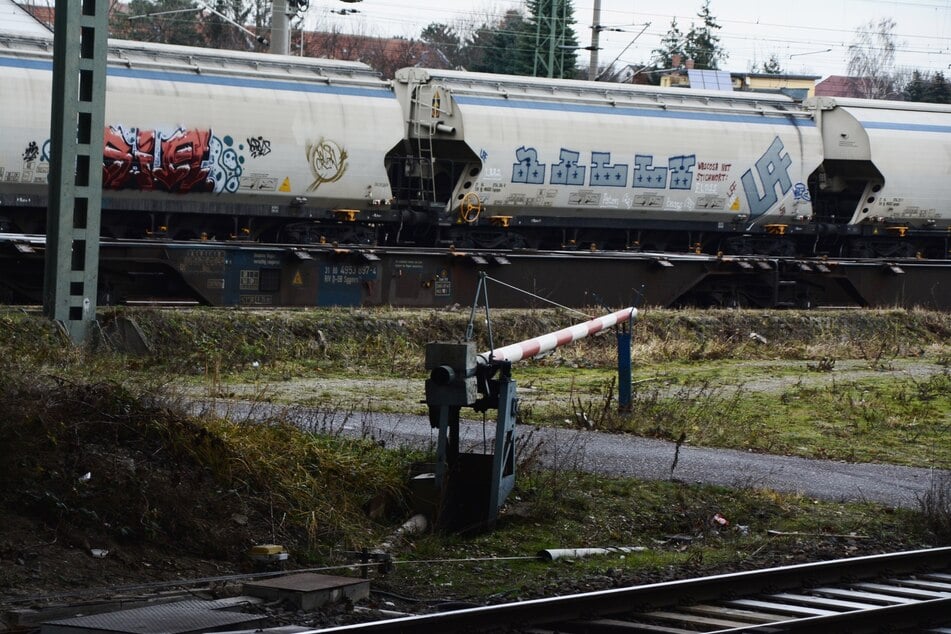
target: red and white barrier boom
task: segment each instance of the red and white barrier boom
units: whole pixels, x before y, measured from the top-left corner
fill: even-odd
[[[492,350],[479,355],[480,362],[507,362],[514,363],[523,359],[530,358],[591,335],[619,324],[634,320],[637,315],[637,308],[629,307],[558,331]]]

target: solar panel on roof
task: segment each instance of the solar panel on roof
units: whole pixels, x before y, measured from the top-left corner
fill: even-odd
[[[52,32],[35,19],[27,12],[19,7],[13,0],[0,0],[0,32],[51,38]]]
[[[732,91],[733,87],[729,72],[717,70],[705,70],[691,69],[687,71],[688,75],[689,84],[691,88],[725,91]]]

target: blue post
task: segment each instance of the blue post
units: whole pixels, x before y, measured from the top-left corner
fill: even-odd
[[[620,412],[627,412],[631,410],[632,384],[631,347],[631,330],[628,324],[617,329],[618,386],[618,408]]]

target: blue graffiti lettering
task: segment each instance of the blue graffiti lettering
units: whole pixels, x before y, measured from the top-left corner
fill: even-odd
[[[690,155],[686,156],[680,156],[670,157],[668,162],[670,173],[670,189],[685,190],[689,190],[692,188],[693,176],[692,167],[696,165],[696,159],[695,155]]]
[[[811,196],[806,185],[801,182],[797,182],[794,186],[793,190],[794,200],[800,200],[806,202],[811,202]]]
[[[788,171],[792,161],[788,153],[783,153],[784,146],[780,139],[776,137],[764,155],[755,162],[756,170],[763,185],[763,195],[760,195],[752,170],[748,170],[741,176],[741,181],[750,210],[751,217],[760,216],[779,200],[775,186],[779,186],[782,194],[786,194],[793,187]]]
[[[627,185],[628,165],[624,164],[610,165],[611,155],[609,152],[592,152],[592,164],[589,185],[596,185],[618,187],[624,187]]]
[[[580,153],[562,148],[560,154],[561,161],[559,163],[552,165],[552,170],[550,184],[571,185],[584,185],[585,179],[586,167],[577,165],[580,157]]]
[[[633,183],[633,188],[642,188],[665,189],[667,180],[667,173],[668,169],[665,167],[652,167],[653,159],[653,155],[636,155]]]
[[[203,161],[202,167],[211,170],[210,175],[214,183],[214,191],[218,193],[225,192],[234,193],[238,191],[240,184],[240,178],[243,172],[244,157],[239,155],[232,147],[233,140],[229,135],[222,138],[212,136],[209,143],[209,157],[207,161]]]
[[[523,146],[516,150],[516,158],[520,162],[513,164],[512,183],[543,184],[545,181],[545,175],[546,165],[538,162],[538,158],[537,150],[533,148],[526,148]]]

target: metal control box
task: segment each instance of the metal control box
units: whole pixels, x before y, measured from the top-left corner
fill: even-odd
[[[426,402],[431,408],[471,406],[478,399],[476,372],[477,366],[476,351],[474,342],[458,343],[433,342],[426,345],[425,367],[431,373],[425,383]]]

